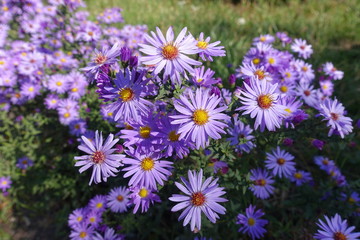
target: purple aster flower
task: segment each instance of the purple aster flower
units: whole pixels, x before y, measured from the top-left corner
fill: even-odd
[[[255,45],[259,43],[263,43],[270,44],[274,42],[275,41],[275,37],[271,35],[267,34],[265,35],[260,35],[260,37],[257,37],[253,39],[253,44]]]
[[[82,119],[78,119],[71,121],[69,125],[70,129],[70,133],[74,135],[79,137],[80,136],[84,134],[85,134],[87,128],[86,123],[86,121]]]
[[[341,199],[342,201],[346,201],[350,204],[352,204],[358,206],[360,202],[360,196],[357,192],[353,192],[349,195],[345,193],[342,193],[341,195]]]
[[[269,172],[263,169],[258,168],[250,171],[251,175],[250,176],[250,180],[252,181],[253,185],[248,188],[253,192],[255,196],[261,199],[266,199],[270,197],[270,194],[272,194],[274,190],[274,188],[271,184],[275,182],[271,176],[270,176]]]
[[[89,209],[92,211],[101,212],[101,213],[106,210],[107,206],[106,196],[102,195],[97,195],[89,201]]]
[[[200,86],[209,87],[215,84],[219,83],[219,81],[212,76],[216,73],[209,68],[205,71],[205,67],[203,66],[200,68],[195,68],[193,73],[191,73],[192,77],[191,79],[193,83],[197,86]]]
[[[172,78],[177,74],[176,78],[179,79],[178,75],[183,73],[185,69],[189,72],[193,72],[191,65],[201,65],[201,62],[192,59],[187,56],[189,54],[195,54],[199,52],[198,48],[196,45],[196,41],[191,34],[185,36],[188,28],[184,27],[175,40],[174,39],[174,35],[173,28],[169,27],[166,34],[166,39],[159,28],[157,26],[156,30],[157,34],[151,31],[152,37],[146,33],[144,36],[145,40],[151,45],[144,44],[140,44],[140,51],[148,55],[140,58],[140,60],[143,64],[155,66],[153,73],[154,75],[158,75],[165,67],[164,76],[169,76]]]
[[[59,97],[57,95],[53,94],[49,94],[45,99],[45,105],[47,109],[56,109],[59,103]]]
[[[180,135],[178,132],[180,125],[176,124],[171,124],[170,122],[170,118],[167,116],[162,116],[160,120],[159,129],[161,139],[162,143],[164,146],[164,152],[167,157],[170,157],[175,153],[178,158],[182,159],[189,154],[190,150],[194,148],[194,146],[191,142],[187,141],[184,139],[179,139]]]
[[[294,39],[294,41],[292,45],[291,44],[291,49],[295,52],[299,54],[299,56],[305,59],[309,58],[313,52],[312,47],[312,46],[307,44],[306,40],[298,39]]]
[[[343,78],[344,72],[341,71],[335,68],[333,64],[330,62],[328,62],[323,65],[323,70],[325,74],[329,76],[334,80],[341,80]]]
[[[341,103],[336,99],[335,100],[327,99],[322,103],[320,105],[320,115],[324,117],[323,121],[324,120],[328,121],[326,126],[330,127],[330,132],[329,130],[328,136],[331,136],[335,130],[339,133],[342,138],[346,135],[352,132],[353,127],[352,124],[352,119],[343,115],[345,115],[345,109]]]
[[[197,40],[196,47],[197,45],[199,52],[200,50],[199,55],[202,59],[204,61],[213,61],[213,56],[226,56],[225,51],[223,46],[216,46],[218,45],[222,42],[218,41],[217,41],[213,43],[209,43],[210,41],[210,37],[206,37],[208,38],[204,39],[204,34],[202,33],[200,33],[199,37]]]
[[[98,51],[96,48],[94,51],[94,58],[92,62],[90,62],[88,66],[81,69],[83,71],[89,72],[90,73],[96,76],[99,72],[102,66],[106,65],[110,66],[118,61],[117,57],[120,55],[120,47],[119,43],[115,43],[110,50],[106,47],[103,47],[101,51]]]
[[[275,149],[270,153],[266,153],[267,157],[266,162],[265,160],[267,170],[272,170],[274,175],[278,175],[280,177],[290,177],[295,171],[295,162],[293,161],[294,157],[294,156],[290,154],[283,150],[282,151],[278,145],[275,151]]]
[[[130,203],[135,205],[133,211],[134,215],[137,212],[141,205],[141,213],[147,212],[150,206],[150,204],[154,204],[154,202],[161,202],[159,196],[152,192],[155,190],[150,189],[140,186],[134,186],[136,187],[131,187],[130,190],[132,192],[130,195],[130,199],[131,197]]]
[[[108,176],[114,176],[118,172],[117,167],[122,166],[122,162],[125,158],[125,156],[121,154],[113,154],[116,149],[112,147],[117,143],[119,139],[114,139],[114,135],[110,134],[104,144],[102,134],[96,131],[95,136],[95,142],[89,141],[91,140],[82,135],[81,139],[85,142],[79,146],[78,145],[78,149],[88,154],[83,156],[75,157],[76,162],[74,166],[82,166],[79,170],[80,174],[81,173],[93,166],[93,170],[89,184],[90,186],[93,181],[97,184],[101,182],[101,177],[106,183]]]
[[[230,141],[230,145],[235,146],[236,150],[240,152],[245,152],[249,153],[256,145],[254,143],[255,138],[251,134],[253,131],[250,127],[249,125],[246,125],[239,119],[237,113],[233,118],[233,122],[229,122],[229,127],[227,131],[228,133],[231,137],[226,140]]]
[[[315,76],[314,71],[312,68],[312,65],[301,60],[298,60],[294,62],[294,65],[297,72],[297,74],[300,79],[300,83],[304,82],[309,83],[314,80]]]
[[[11,181],[9,176],[7,177],[0,177],[0,189],[4,192],[11,187],[12,181]]]
[[[143,99],[146,94],[146,85],[150,79],[144,79],[145,71],[137,72],[135,69],[131,72],[127,69],[124,70],[126,71],[117,73],[116,78],[114,81],[116,87],[108,86],[105,87],[105,92],[101,92],[100,95],[106,101],[116,101],[109,104],[109,111],[114,113],[114,121],[121,119],[126,122],[131,119],[134,119],[135,121],[139,121],[141,117],[140,114],[144,114],[149,111],[149,106],[152,105],[150,101]]]
[[[109,8],[105,9],[102,13],[101,12],[97,18],[101,23],[105,23],[107,24],[124,22],[124,20],[121,14],[122,9],[117,7],[113,7],[115,8]]]
[[[92,240],[122,240],[123,238],[117,234],[116,234],[114,229],[107,227],[104,233],[104,236],[103,236],[96,232],[95,235],[94,235]]]
[[[213,180],[212,176],[208,178],[203,182],[203,172],[201,168],[198,174],[196,171],[188,171],[188,181],[183,177],[180,178],[184,185],[177,182],[174,184],[187,196],[176,194],[174,194],[168,199],[174,202],[179,202],[171,209],[172,213],[180,210],[185,209],[179,217],[179,220],[185,219],[184,220],[183,226],[186,226],[190,221],[191,225],[191,230],[194,231],[195,227],[199,230],[201,229],[201,213],[202,211],[211,222],[215,223],[217,218],[219,218],[219,214],[225,214],[226,209],[218,203],[221,202],[225,202],[228,200],[220,196],[225,195],[224,188],[218,186],[217,181],[218,179]]]
[[[325,144],[325,142],[317,139],[313,139],[311,142],[311,144],[315,147],[320,150],[322,150],[322,149]]]
[[[231,118],[222,112],[228,108],[225,106],[216,108],[222,99],[214,95],[209,95],[210,89],[203,89],[199,88],[196,90],[195,97],[192,91],[188,91],[190,102],[184,94],[174,101],[174,106],[177,111],[181,113],[181,115],[170,116],[170,118],[175,119],[170,123],[175,124],[182,124],[178,132],[180,135],[179,139],[191,139],[191,141],[196,143],[196,149],[204,148],[209,144],[209,136],[214,139],[220,139],[221,137],[220,133],[225,133],[224,129],[227,125],[223,122],[218,121],[221,120],[226,121]]]
[[[208,165],[213,167],[213,173],[216,174],[226,174],[228,172],[229,168],[227,163],[222,161],[220,161],[217,159],[211,159],[211,163],[208,163],[210,164]]]
[[[94,227],[90,225],[84,224],[80,224],[80,225],[73,229],[72,230],[69,237],[70,237],[71,240],[92,240],[93,238],[94,231]]]
[[[331,96],[333,93],[334,89],[334,85],[331,80],[326,80],[318,82],[320,83],[320,87],[323,94],[327,96]]]
[[[331,167],[335,166],[335,162],[333,160],[329,160],[329,158],[321,156],[315,156],[314,159],[315,163],[320,167],[320,169],[327,171],[327,169],[331,168]]]
[[[300,82],[300,83],[296,90],[296,94],[302,98],[306,104],[312,107],[316,107],[319,103],[319,101],[316,94],[316,90],[314,90],[314,87],[308,83],[304,82]]]
[[[252,62],[249,64],[244,63],[244,65],[237,69],[236,68],[237,75],[235,75],[239,78],[243,78],[246,79],[250,78],[252,80],[256,81],[260,80],[261,81],[263,80],[271,82],[273,80],[270,74],[270,73],[265,70],[265,66],[260,66],[256,65],[256,67]]]
[[[112,212],[119,213],[126,212],[129,204],[130,198],[129,194],[129,190],[125,187],[116,187],[111,190],[107,197],[107,205],[110,209]]]
[[[164,183],[171,174],[170,170],[172,169],[172,162],[161,160],[162,155],[153,151],[149,149],[144,151],[137,151],[131,148],[125,152],[130,157],[123,160],[123,163],[130,166],[125,167],[122,171],[127,172],[124,174],[124,178],[132,176],[128,184],[130,186],[142,186],[153,189],[157,189],[157,184],[163,185]]]
[[[25,156],[20,158],[19,157],[17,164],[15,165],[19,168],[24,170],[28,168],[29,167],[33,166],[34,163],[33,162],[31,159]]]
[[[293,173],[290,177],[290,181],[295,182],[296,184],[296,186],[300,186],[307,182],[310,182],[312,179],[311,174],[309,172],[301,171],[303,170],[299,170],[294,172]]]
[[[98,211],[94,210],[91,210],[87,212],[86,217],[84,223],[87,225],[94,226],[92,227],[97,228],[102,221],[101,217],[102,213]]]
[[[80,209],[76,209],[69,215],[68,224],[70,228],[75,229],[83,224],[85,220],[86,214],[88,210],[84,208],[78,208]]]
[[[65,75],[57,74],[56,74],[51,76],[48,82],[48,84],[47,86],[49,90],[55,92],[59,94],[62,94],[69,90],[69,80]]]
[[[282,32],[277,32],[276,35],[277,39],[278,37],[279,39],[282,43],[283,48],[286,44],[287,44],[291,43],[292,39],[286,34],[288,33]]]
[[[262,219],[261,218],[264,214],[264,212],[260,209],[255,210],[257,208],[251,205],[246,209],[246,215],[240,213],[237,217],[237,222],[235,223],[242,225],[242,226],[238,231],[243,233],[247,233],[253,240],[256,239],[263,237],[263,236],[266,231],[264,228],[265,225],[268,224],[268,220]]]
[[[27,82],[29,83],[23,83],[25,84],[21,85],[21,89],[20,94],[27,97],[29,99],[33,99],[38,95],[39,95],[41,87],[39,84],[35,83]]]
[[[240,101],[244,106],[240,107],[235,110],[240,111],[245,111],[241,114],[250,114],[251,119],[256,117],[255,124],[255,131],[260,125],[260,130],[264,131],[265,127],[270,131],[275,131],[275,128],[280,128],[281,124],[282,118],[286,115],[285,106],[281,105],[277,102],[279,98],[279,94],[275,93],[278,84],[273,85],[265,81],[250,81],[250,85],[244,82],[245,89],[241,93],[240,97]]]
[[[291,96],[287,96],[280,99],[279,104],[280,104],[286,107],[285,110],[287,112],[284,119],[284,124],[286,128],[290,127],[295,128],[294,124],[295,122],[294,119],[295,118],[297,117],[297,114],[300,114],[299,110],[302,111],[300,108],[301,107],[303,103],[296,98]],[[300,123],[301,122],[296,122],[296,123]]]
[[[335,216],[330,218],[327,216],[325,216],[326,223],[319,219],[317,224],[320,229],[318,231],[314,236],[314,238],[321,240],[358,240],[360,236],[360,232],[354,232],[352,231],[356,228],[354,226],[348,227],[347,219],[343,220],[342,220],[339,214],[335,214]]]

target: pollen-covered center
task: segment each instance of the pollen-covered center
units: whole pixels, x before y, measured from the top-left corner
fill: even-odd
[[[206,49],[208,45],[208,43],[204,41],[198,41],[197,46],[198,47],[202,49]]]
[[[125,102],[131,101],[134,97],[135,96],[134,91],[130,88],[124,88],[120,90],[118,94],[119,94],[119,98],[120,98]]]
[[[105,154],[101,151],[96,151],[92,156],[92,161],[96,164],[100,164],[104,162],[105,160]]]
[[[209,116],[207,111],[200,109],[198,109],[194,111],[193,116],[193,121],[198,125],[203,125],[207,123],[209,119]]]
[[[102,208],[103,207],[103,203],[100,202],[96,204],[96,208]]]
[[[169,60],[173,60],[173,59],[177,58],[179,52],[178,48],[173,45],[171,44],[173,43],[171,43],[167,45],[162,48],[162,55],[165,59]]]
[[[81,232],[79,235],[80,238],[85,238],[87,235],[87,233],[85,232]]]
[[[283,165],[285,163],[285,159],[283,158],[279,158],[278,160],[277,158],[277,162],[279,165]]]
[[[139,191],[138,195],[142,198],[144,198],[148,196],[148,190],[144,188],[143,188]]]
[[[259,180],[255,180],[254,183],[255,185],[260,186],[265,186],[266,184],[266,180],[264,179],[257,179]]]
[[[335,234],[334,232],[334,240],[347,240],[347,238],[344,234],[340,232],[336,232]]]
[[[308,90],[305,90],[304,93],[305,96],[308,96],[312,93]]]
[[[23,160],[22,163],[22,164],[26,165],[24,164],[28,164],[28,161],[27,160]]]
[[[121,202],[125,199],[124,198],[122,195],[118,195],[116,199],[117,199],[117,201]]]
[[[280,89],[281,92],[286,93],[288,91],[288,87],[286,86],[281,86]]]
[[[348,201],[350,204],[353,204],[357,202],[354,198],[350,197],[349,196]]]
[[[252,63],[256,65],[260,63],[261,60],[259,58],[255,58],[251,61],[254,62]]]
[[[257,100],[259,107],[264,108],[262,109],[267,109],[271,107],[272,105],[273,100],[272,99],[270,96],[271,95],[260,95]]]
[[[249,219],[248,217],[248,224],[249,226],[253,226],[255,223],[255,219],[250,217]]]
[[[339,115],[335,113],[331,113],[330,116],[331,114],[331,119],[335,121],[338,120],[339,116]]]
[[[256,70],[254,74],[255,75],[257,76],[259,80],[263,80],[265,77],[265,72],[261,70]]]
[[[139,133],[142,138],[146,138],[145,139],[150,137],[151,129],[149,126],[143,126],[145,127],[140,127]]]
[[[268,61],[269,64],[274,64],[275,63],[275,59],[273,58],[269,58]]]
[[[79,222],[81,222],[83,218],[84,217],[81,216],[77,217],[76,221],[77,220]]]
[[[177,134],[175,130],[174,130],[170,132],[168,138],[169,136],[169,140],[173,142],[178,141],[180,134]]]
[[[196,192],[191,195],[191,203],[196,206],[202,206],[205,202],[206,199],[204,194],[200,192]]]
[[[58,86],[62,86],[62,82],[61,81],[57,81],[59,82],[56,82],[57,87]]]
[[[294,177],[297,179],[302,179],[302,177],[303,177],[301,173],[297,172],[294,174]]]
[[[149,157],[144,158],[141,162],[141,168],[145,171],[149,171],[153,169],[154,167],[154,160],[151,158]]]
[[[98,65],[103,64],[107,59],[107,57],[100,53],[101,54],[99,54],[95,57],[94,62]]]

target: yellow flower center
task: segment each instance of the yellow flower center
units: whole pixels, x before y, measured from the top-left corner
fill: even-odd
[[[83,216],[79,216],[79,218],[78,216],[76,220],[79,222],[81,222],[83,218],[81,217]]]
[[[4,65],[5,63],[5,61],[1,60],[0,61],[0,65]]]
[[[143,159],[141,163],[141,168],[145,171],[149,171],[153,169],[154,167],[154,160],[152,158],[148,157],[147,157]]]
[[[94,223],[96,219],[94,218],[96,217],[92,217],[88,220],[92,223]]]
[[[203,79],[202,78],[198,78],[197,81],[199,83],[203,81]]]
[[[266,38],[264,37],[260,37],[260,41],[263,42],[267,41],[266,40]]]
[[[4,6],[3,9],[3,11],[8,11],[10,9],[6,6]]]
[[[302,179],[302,177],[303,177],[301,173],[297,172],[294,174],[294,177],[297,179]]]
[[[146,127],[140,127],[139,133],[142,138],[148,138],[150,137],[151,129],[149,126],[144,126]]]
[[[274,64],[275,63],[275,59],[273,58],[269,58],[268,61],[270,64]]]
[[[21,55],[23,56],[27,56],[27,53],[26,52],[22,52]]]
[[[261,70],[256,70],[254,74],[255,75],[257,76],[259,80],[263,80],[265,77],[265,72]]]
[[[291,74],[288,72],[286,72],[285,75],[288,79],[289,78],[291,77]]]
[[[96,208],[100,208],[103,207],[103,203],[97,203],[96,206]]]
[[[248,217],[248,224],[249,226],[253,226],[255,223],[255,219],[250,217],[249,219]]]
[[[42,71],[37,71],[38,76],[39,75],[42,75],[43,74]]]
[[[122,202],[124,199],[125,198],[121,195],[118,195],[116,199],[120,202]]]
[[[55,104],[57,102],[54,98],[52,101],[51,99],[51,103]]]
[[[120,98],[124,101],[122,102],[127,102],[132,100],[133,99],[135,95],[132,89],[130,88],[124,88],[120,90],[118,94],[119,94],[119,98]]]
[[[260,95],[257,100],[259,107],[261,107],[263,109],[267,109],[271,107],[273,101],[271,97],[268,95]]]
[[[193,121],[198,125],[203,125],[207,123],[209,119],[209,117],[207,111],[200,109],[198,109],[194,111],[193,116]]]
[[[65,58],[61,58],[60,60],[63,64],[64,62],[65,64],[66,60]]]
[[[198,47],[202,49],[206,49],[208,45],[208,43],[204,41],[198,41],[197,46]]]
[[[87,233],[85,232],[81,232],[79,236],[81,238],[85,238],[87,235]]]
[[[292,113],[291,109],[287,108],[284,110],[289,113]]]
[[[77,92],[78,90],[78,88],[72,88],[71,91],[73,92]]]
[[[266,184],[266,180],[264,179],[257,179],[259,180],[255,180],[254,183],[255,185],[260,186],[265,186]]]
[[[110,117],[113,116],[113,112],[109,112],[106,114]]]
[[[28,90],[29,92],[33,92],[34,90],[33,86],[32,88],[31,86]]]
[[[180,134],[177,134],[175,130],[174,130],[170,132],[169,135],[169,140],[173,142],[178,141]]]
[[[5,180],[3,180],[2,183],[2,185],[7,185],[7,181]]]
[[[305,66],[304,66],[300,69],[304,72],[305,72],[309,69]]]
[[[66,118],[69,118],[70,117],[70,113],[66,112],[65,114],[62,115]]]
[[[286,93],[288,91],[288,87],[286,86],[281,86],[280,89],[281,92]]]
[[[178,48],[172,45],[172,43],[171,43],[167,45],[162,48],[162,55],[165,59],[169,60],[173,60],[173,59],[177,58],[179,52]]]
[[[75,124],[74,128],[76,129],[80,129],[80,125],[79,124]]]
[[[285,163],[285,159],[281,158],[277,159],[277,162],[279,165],[283,165]]]
[[[260,59],[259,58],[255,58],[251,61],[254,62],[252,63],[256,65],[260,63]]]
[[[138,192],[140,193],[138,193],[141,198],[144,198],[148,196],[148,190],[144,188],[143,188]]]
[[[328,89],[328,85],[324,85],[321,87],[325,90]]]
[[[59,81],[57,82],[56,83],[57,86],[62,86],[62,82]]]
[[[198,193],[193,193],[191,197],[191,201],[193,205],[198,206],[202,206],[205,202],[206,199],[204,194],[200,192],[196,192]]]

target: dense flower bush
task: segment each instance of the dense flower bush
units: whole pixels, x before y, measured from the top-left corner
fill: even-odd
[[[310,63],[313,52],[311,45],[301,38],[293,39],[285,33],[279,32],[274,36],[266,34],[253,39],[253,44],[233,74],[224,79],[210,68],[212,62],[226,55],[226,51],[219,41],[214,41],[204,33],[193,36],[185,26],[177,35],[171,26],[164,33],[157,27],[155,32],[146,33],[146,26],[112,27],[108,24],[124,22],[120,8],[107,9],[97,17],[97,22],[89,21],[87,12],[78,9],[85,6],[82,1],[52,0],[45,6],[40,0],[4,1],[3,10],[0,62],[1,109],[19,122],[23,121],[21,111],[31,111],[41,120],[38,126],[50,122],[68,132],[65,136],[66,146],[71,153],[65,157],[67,166],[76,166],[81,174],[69,176],[63,171],[59,175],[78,179],[67,185],[77,192],[68,197],[76,197],[84,191],[83,201],[88,203],[67,213],[70,239],[174,239],[206,237],[216,239],[226,236],[231,239],[247,236],[252,239],[358,239],[360,235],[352,226],[359,222],[360,197],[357,192],[360,185],[356,175],[346,176],[350,172],[340,155],[334,158],[339,149],[352,148],[343,144],[355,137],[353,123],[342,104],[333,94],[334,82],[343,79],[344,73],[328,62],[315,67]],[[21,150],[14,164],[18,169],[14,179],[20,184],[19,174],[31,174],[31,169],[50,168],[43,162]],[[11,198],[11,178],[3,175],[0,179],[0,189]],[[51,162],[51,168],[58,169],[60,162]],[[13,157],[8,150],[7,158]],[[96,191],[88,192],[95,187]]]

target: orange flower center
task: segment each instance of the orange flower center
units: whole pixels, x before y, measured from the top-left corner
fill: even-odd
[[[198,193],[193,193],[191,197],[191,201],[193,205],[198,206],[202,206],[205,202],[206,199],[204,194],[200,192],[196,192]]]
[[[124,88],[120,90],[118,94],[119,94],[119,98],[120,98],[124,101],[122,102],[127,102],[132,100],[133,99],[135,95],[132,89],[130,88]]]
[[[100,53],[96,56],[96,57],[94,61],[97,65],[103,64],[107,59],[107,57]]]
[[[178,55],[179,51],[177,47],[173,46],[171,42],[170,44],[167,45],[162,48],[162,55],[165,59],[170,60],[171,60],[175,59]]]
[[[265,77],[265,72],[261,70],[256,70],[254,74],[258,77],[259,80],[263,80]]]
[[[81,232],[79,235],[80,238],[85,238],[87,235],[87,233],[85,232]]]
[[[273,100],[272,99],[269,95],[260,95],[257,100],[259,107],[261,107],[263,109],[267,109],[271,107],[272,105]]]
[[[254,183],[255,185],[260,186],[265,186],[266,184],[266,180],[264,179],[257,179],[259,180],[255,180]]]
[[[117,198],[118,201],[121,202],[125,199],[124,198],[122,195],[118,195]]]
[[[344,234],[340,232],[336,232],[335,234],[334,232],[334,240],[347,240],[347,238]]]
[[[277,159],[277,162],[279,165],[283,165],[285,163],[285,159],[281,158]]]
[[[178,141],[180,134],[177,134],[175,130],[174,130],[170,132],[168,138],[169,136],[169,140],[173,142]]]
[[[305,90],[304,93],[305,96],[308,96],[312,93],[308,90]]]

